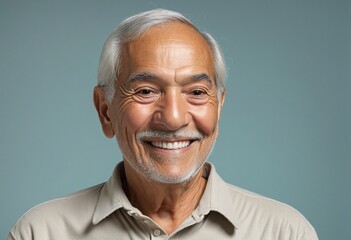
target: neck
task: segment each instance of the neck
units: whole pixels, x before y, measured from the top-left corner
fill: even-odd
[[[191,215],[198,205],[206,185],[206,179],[202,177],[203,173],[203,168],[190,180],[186,182],[177,184],[168,184],[153,182],[149,180],[137,173],[125,162],[124,165],[127,183],[125,184],[124,189],[132,205],[140,210],[145,215],[151,218],[169,234],[173,232],[187,217]]]

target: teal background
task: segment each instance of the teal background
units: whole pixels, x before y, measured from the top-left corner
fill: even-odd
[[[107,139],[103,136],[92,101],[92,90],[96,82],[97,68],[100,51],[104,41],[117,24],[127,17],[142,11],[160,7],[179,11],[189,18],[203,30],[210,32],[222,46],[228,67],[227,96],[221,122],[220,135],[211,158],[221,176],[228,182],[289,204],[303,213],[315,227],[321,239],[351,239],[349,228],[351,219],[350,106],[350,71],[351,35],[350,1],[335,0],[257,1],[125,1],[8,1],[1,0],[0,5],[0,233],[0,239],[5,239],[11,227],[23,213],[36,204],[106,181],[121,156],[115,141]]]

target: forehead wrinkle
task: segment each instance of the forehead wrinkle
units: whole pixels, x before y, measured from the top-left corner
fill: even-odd
[[[185,84],[193,82],[198,82],[203,81],[207,83],[208,85],[213,86],[214,82],[214,80],[206,73],[202,73],[188,74],[184,77],[183,78],[179,78],[178,74],[175,72],[173,72],[172,77],[178,84]],[[156,74],[147,71],[143,71],[141,72],[137,72],[130,75],[125,83],[129,84],[140,81],[158,81],[160,82],[164,80],[164,77],[159,76]]]

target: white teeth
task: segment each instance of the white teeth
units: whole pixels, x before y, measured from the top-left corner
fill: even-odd
[[[152,145],[156,147],[165,149],[172,150],[180,149],[186,147],[190,145],[190,141],[182,141],[178,142],[151,142]]]

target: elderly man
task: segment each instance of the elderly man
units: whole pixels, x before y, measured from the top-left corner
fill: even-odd
[[[218,134],[218,124],[225,95],[224,79],[225,75],[224,61],[218,45],[209,34],[202,33],[187,19],[179,13],[159,9],[139,14],[127,19],[109,36],[103,48],[100,61],[98,86],[94,90],[94,102],[104,134],[109,138],[116,137],[123,156],[123,161],[117,165],[110,180],[105,183],[56,200],[39,205],[24,215],[10,232],[9,239],[25,240],[34,239],[55,239],[59,240],[80,239],[204,239],[293,240],[316,240],[317,236],[313,228],[303,216],[293,208],[227,184],[216,173],[213,165],[206,163]]]

